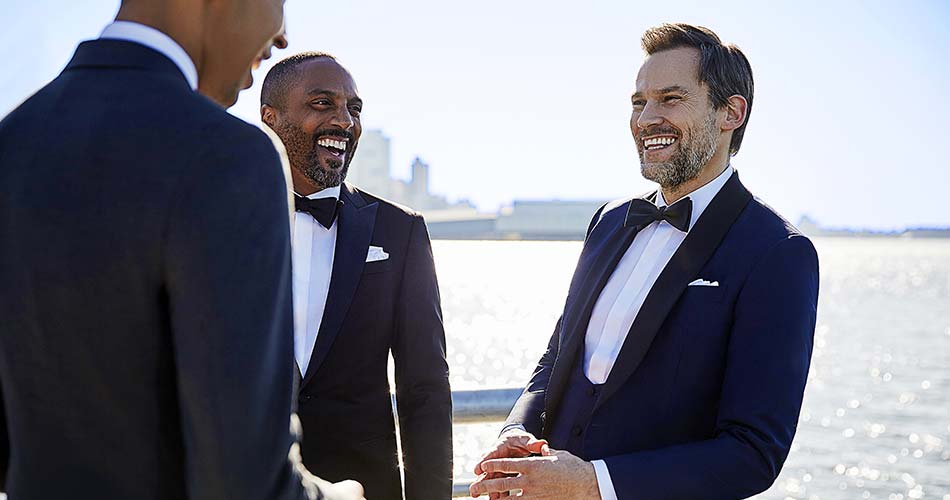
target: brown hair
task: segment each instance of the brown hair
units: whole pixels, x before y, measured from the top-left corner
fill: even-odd
[[[707,86],[710,100],[716,109],[720,109],[727,104],[729,96],[737,95],[744,97],[747,102],[745,122],[733,132],[730,145],[730,154],[735,155],[739,150],[752,107],[754,85],[751,67],[746,57],[739,48],[731,44],[723,44],[718,36],[708,28],[681,23],[664,24],[648,29],[641,38],[642,47],[648,56],[661,51],[685,47],[690,47],[699,51],[700,55],[698,80]]]

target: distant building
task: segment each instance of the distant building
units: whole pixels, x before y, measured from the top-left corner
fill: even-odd
[[[476,207],[466,200],[451,204],[444,196],[435,195],[429,192],[429,166],[417,157],[412,164],[411,178],[408,182],[391,178],[391,158],[390,139],[379,130],[365,130],[361,136],[358,147],[347,174],[347,181],[370,193],[426,213],[447,210],[474,213]]]
[[[904,238],[950,238],[950,228],[938,228],[918,227],[887,231],[846,228],[829,228],[822,226],[816,221],[806,215],[801,218],[797,226],[806,235],[814,237],[845,237]]]
[[[580,240],[584,238],[592,217],[605,201],[515,201],[512,206],[502,209],[496,224],[496,231],[502,239]]]
[[[390,177],[390,139],[386,137],[378,130],[367,130],[362,133],[355,155],[351,162],[347,176],[347,181],[373,194],[387,199],[391,198],[392,179]]]

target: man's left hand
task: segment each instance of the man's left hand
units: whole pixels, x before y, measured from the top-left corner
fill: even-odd
[[[601,499],[593,465],[565,451],[551,450],[543,456],[537,457],[490,459],[480,464],[484,474],[471,485],[470,492],[473,497],[491,493],[506,493],[512,490],[522,490],[521,498],[528,500],[561,499]],[[493,473],[510,474],[519,474],[513,477],[489,478],[495,476]]]

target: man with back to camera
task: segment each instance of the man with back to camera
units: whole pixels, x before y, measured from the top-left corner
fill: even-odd
[[[233,103],[255,57],[277,33],[283,19],[283,0],[124,0],[116,18],[98,40],[81,43],[65,71],[0,122],[0,316],[4,319],[0,341],[0,382],[4,407],[1,420],[0,483],[13,499],[79,498],[152,499],[361,499],[357,483],[332,485],[311,476],[300,463],[298,447],[290,432],[293,372],[285,367],[292,360],[290,255],[284,183],[272,143],[257,129],[233,117],[194,90],[198,88],[225,106]]]
[[[710,29],[683,24],[666,24],[648,30],[641,40],[647,56],[637,77],[630,124],[644,175],[661,187],[647,196],[608,203],[593,216],[564,309],[548,347],[524,392],[509,415],[502,436],[474,470],[481,476],[471,488],[472,495],[506,496],[509,490],[522,489],[525,499],[556,498],[651,499],[745,498],[767,489],[779,474],[794,436],[811,356],[818,292],[818,260],[810,241],[744,188],[728,159],[739,150],[754,95],[751,67],[738,47],[723,44]]]
[[[293,223],[293,269],[297,368],[302,378],[297,408],[303,425],[302,456],[306,465],[328,479],[352,477],[365,485],[367,498],[378,500],[402,499],[387,363],[390,350],[394,359],[396,395],[405,479],[405,499],[450,499],[452,484],[452,408],[438,285],[426,225],[420,214],[362,191],[344,181],[361,135],[362,102],[351,74],[330,55],[311,52],[289,57],[271,68],[262,88],[262,120],[282,138],[290,162],[297,209]],[[319,440],[308,437],[316,430]]]

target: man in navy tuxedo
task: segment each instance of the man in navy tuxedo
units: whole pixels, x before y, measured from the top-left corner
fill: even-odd
[[[731,499],[748,497],[769,488],[781,470],[795,432],[811,356],[818,292],[818,260],[811,242],[745,188],[728,160],[738,152],[752,105],[753,82],[750,64],[737,46],[725,45],[707,28],[676,24],[653,27],[641,39],[647,56],[637,76],[630,124],[645,177],[658,183],[661,189],[644,196],[605,204],[594,216],[555,332],[529,383],[509,415],[500,439],[475,470],[481,476],[471,488],[473,496],[490,492],[493,498],[521,488],[525,498],[680,499]]]
[[[452,410],[439,291],[428,233],[422,214],[377,197],[344,181],[360,140],[362,102],[352,75],[329,54],[310,52],[289,57],[271,68],[262,87],[262,120],[282,138],[291,167],[296,211],[293,220],[293,260],[295,351],[300,382],[297,407],[303,428],[301,448],[304,465],[331,480],[353,477],[365,485],[367,499],[393,500],[445,500],[452,495]],[[402,450],[405,489],[401,484],[387,363],[391,351],[394,364],[396,401]]]
[[[270,140],[259,130],[231,116],[196,89],[224,105],[233,104],[255,58],[277,34],[283,20],[283,0],[159,1],[127,0],[99,39],[82,43],[62,73],[0,122],[0,364],[3,410],[0,414],[0,486],[14,499],[91,498],[122,499],[360,499],[358,484],[332,485],[310,476],[300,463],[299,450],[290,431],[293,387],[289,232],[285,188],[278,159]]]

